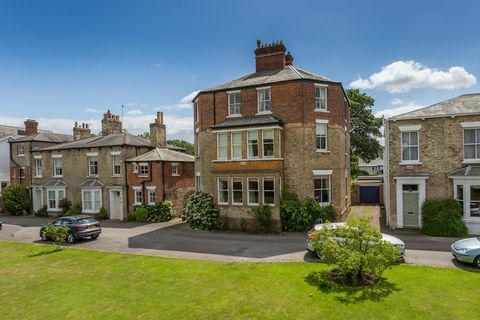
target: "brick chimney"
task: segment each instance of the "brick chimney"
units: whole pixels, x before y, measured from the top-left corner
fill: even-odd
[[[76,141],[84,139],[91,137],[91,129],[90,129],[88,124],[82,122],[80,126],[76,121],[73,130],[73,137],[74,141]]]
[[[291,51],[288,51],[285,57],[285,65],[293,65],[293,59],[294,59],[290,52]]]
[[[122,123],[118,115],[111,114],[109,109],[103,116],[103,118],[101,122],[102,124],[102,135],[105,136],[112,134],[118,134],[122,133]]]
[[[34,120],[30,119],[28,119],[24,122],[26,134],[27,136],[34,135],[38,133],[38,122]]]
[[[166,148],[167,147],[166,140],[166,127],[164,123],[163,122],[163,112],[157,112],[157,116],[155,120],[155,122],[150,124],[150,141],[151,139],[152,146],[160,148]]]
[[[286,64],[286,54],[285,56],[286,49],[282,41],[276,42],[269,44],[262,44],[258,38],[257,43],[257,47],[255,51],[256,65],[256,72],[271,70],[280,69],[284,68]],[[292,56],[290,63],[294,60]]]

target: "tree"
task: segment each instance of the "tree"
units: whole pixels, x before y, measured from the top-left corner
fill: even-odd
[[[7,213],[14,215],[20,215],[29,210],[30,203],[28,189],[26,186],[19,184],[14,184],[6,187],[3,191],[2,197],[3,205]]]
[[[138,136],[146,139],[150,139],[150,134],[149,132],[145,132],[143,133],[138,135]]]
[[[55,243],[56,247],[55,251],[60,251],[61,249],[61,244],[64,243],[67,237],[69,232],[69,228],[65,226],[56,226],[52,224],[47,224],[49,225],[45,226],[42,232],[45,236],[45,238],[50,239]]]
[[[350,132],[351,150],[351,175],[355,178],[358,174],[358,161],[361,159],[368,162],[374,160],[382,155],[383,149],[378,140],[382,135],[380,130],[384,119],[375,117],[372,111],[372,107],[376,101],[373,98],[362,92],[357,89],[348,89],[346,92],[351,107],[350,112],[350,122],[351,128]]]
[[[168,144],[175,146],[180,147],[185,149],[187,154],[192,155],[194,155],[194,145],[190,143],[187,141],[179,139],[175,139],[177,140],[168,140],[167,143]]]
[[[338,272],[347,283],[363,283],[365,279],[371,278],[371,276],[379,277],[386,268],[399,261],[400,249],[383,240],[381,235],[375,228],[371,227],[367,218],[350,220],[346,225],[338,225],[334,228],[327,225],[320,230],[313,233],[313,245],[315,250],[324,262],[335,265],[339,268],[331,270],[331,272]]]

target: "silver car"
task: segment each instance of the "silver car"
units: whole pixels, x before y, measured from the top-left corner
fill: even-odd
[[[312,241],[314,238],[313,232],[318,231],[322,229],[326,226],[333,229],[339,226],[345,226],[347,223],[340,222],[337,223],[316,224],[313,229],[309,231],[307,235],[306,248],[309,252],[314,252],[313,243]],[[381,233],[383,240],[393,245],[400,249],[400,259],[403,260],[405,255],[405,245],[403,241],[393,236],[387,234]]]
[[[472,263],[476,268],[480,268],[480,237],[470,238],[464,239],[457,241],[451,245],[451,251],[454,257],[461,262]]]

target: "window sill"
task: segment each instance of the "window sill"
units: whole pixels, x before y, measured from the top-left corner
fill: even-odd
[[[32,178],[39,179],[37,178],[42,178],[42,176],[35,176]]]
[[[259,203],[248,203],[248,206],[254,207],[258,207],[259,205]]]
[[[318,153],[327,153],[327,154],[332,152],[328,150],[318,149],[316,149],[315,152]]]
[[[330,113],[330,111],[326,109],[325,110],[321,109],[314,109],[315,112],[328,113]]]
[[[218,203],[219,206],[227,206],[230,204],[226,203]]]
[[[243,206],[243,203],[232,203],[232,206],[238,206],[236,207],[240,206]]]
[[[16,156],[20,158],[26,156],[24,154],[20,154]]]
[[[115,178],[123,177],[120,175],[113,175],[110,177]]]
[[[177,176],[177,177],[181,175],[179,174],[172,174],[172,176]]]
[[[98,178],[98,174],[96,175],[88,175],[87,178]]]
[[[55,175],[53,176],[51,177],[53,178],[63,178],[63,175]]]
[[[423,164],[419,161],[402,161],[398,164],[401,165],[421,165]]]
[[[480,163],[480,159],[464,159],[462,163],[465,164],[478,164]]]
[[[243,116],[240,114],[235,114],[233,115],[229,115],[225,118],[238,118]]]
[[[150,176],[146,175],[138,175],[139,178],[147,178]]]
[[[264,111],[262,112],[258,112],[254,115],[265,115],[272,114],[272,112],[270,111]]]
[[[82,213],[91,214],[95,214],[99,213],[99,210],[95,211],[96,210],[82,210]]]
[[[47,211],[52,212],[62,212],[62,209],[56,208],[48,208]]]

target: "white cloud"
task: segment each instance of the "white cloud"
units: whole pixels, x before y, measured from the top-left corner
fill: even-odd
[[[458,66],[452,66],[446,72],[435,68],[430,68],[412,60],[407,61],[397,61],[382,67],[380,71],[375,73],[364,79],[360,77],[349,84],[352,88],[365,89],[384,89],[391,93],[406,92],[416,88],[426,88],[445,89],[450,90],[460,88],[466,88],[474,86],[477,82],[476,77],[472,74],[467,72],[464,67]]]
[[[89,113],[102,113],[103,111],[104,110],[93,108],[89,108],[91,107],[85,109],[85,111]]]
[[[383,117],[387,118],[416,110],[425,107],[424,105],[419,105],[411,101],[406,104],[402,106],[384,109],[377,112],[375,114],[376,117]]]
[[[132,109],[134,110],[129,110],[126,114],[130,116],[136,116],[141,115],[144,113],[139,109]]]
[[[197,95],[199,91],[194,91],[182,98],[179,102],[174,105],[170,105],[160,106],[153,109],[157,111],[164,110],[185,109],[188,109],[192,108],[192,99]]]
[[[393,105],[400,105],[404,103],[404,101],[402,99],[396,98],[392,100],[391,103]]]

